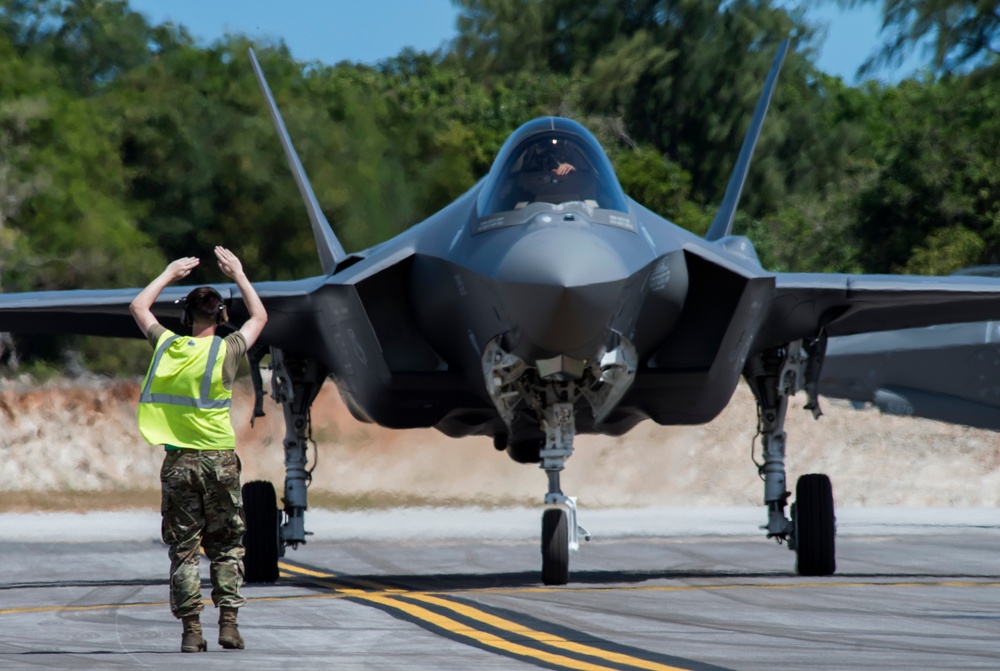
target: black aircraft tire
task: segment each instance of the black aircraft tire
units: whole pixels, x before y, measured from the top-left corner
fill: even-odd
[[[563,585],[568,582],[569,569],[568,522],[566,514],[562,509],[552,509],[544,510],[542,521],[541,549],[542,553],[542,582],[546,585]]]
[[[808,474],[800,477],[796,486],[795,522],[797,560],[795,569],[800,576],[832,576],[836,570],[835,551],[835,526],[834,505],[831,480],[824,474]]]
[[[268,481],[252,481],[243,485],[242,490],[246,528],[243,538],[243,543],[245,550],[244,563],[245,583],[274,583],[278,578],[278,559],[280,555],[280,537],[279,514],[276,504],[276,496],[274,486]]]

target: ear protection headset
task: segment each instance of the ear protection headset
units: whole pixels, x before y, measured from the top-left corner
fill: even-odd
[[[185,297],[175,302],[181,303],[182,309],[181,324],[184,326],[191,326],[194,322],[191,308],[189,304],[193,294],[200,289],[207,290],[206,296],[214,296],[218,301],[218,308],[215,317],[215,324],[220,325],[228,322],[228,312],[221,295],[218,291],[210,287],[202,287],[192,291]]]

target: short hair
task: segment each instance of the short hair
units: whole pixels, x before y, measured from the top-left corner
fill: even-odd
[[[192,290],[182,301],[183,311],[181,322],[185,326],[191,326],[195,320],[202,321],[212,321],[217,325],[226,323],[228,319],[228,313],[220,293],[212,287],[203,286]]]

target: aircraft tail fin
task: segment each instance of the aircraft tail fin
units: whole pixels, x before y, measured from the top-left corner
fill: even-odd
[[[764,86],[727,187],[722,203],[705,237],[709,241],[718,240],[731,234],[736,212],[748,172],[750,163],[777,80],[778,75],[789,47],[789,40],[785,39],[780,45]]]
[[[307,210],[318,249],[319,257],[324,273],[332,273],[338,262],[348,256],[325,217],[309,182],[304,169],[292,144],[281,116],[253,50],[249,49],[249,55],[260,87],[265,97],[270,115],[280,138],[287,161],[292,172]]]

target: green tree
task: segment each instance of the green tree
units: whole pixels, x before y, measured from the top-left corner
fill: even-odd
[[[168,258],[204,254],[221,242],[238,248],[245,263],[257,270],[259,279],[285,279],[301,276],[305,268],[318,273],[315,251],[307,261],[294,251],[312,240],[305,215],[245,54],[250,42],[236,36],[206,48],[180,48],[120,77],[109,91],[105,103],[109,115],[125,120],[119,144],[131,178],[130,195],[144,208],[141,229],[157,240]],[[286,88],[287,49],[261,52],[277,84]],[[196,282],[222,279],[212,264],[205,264],[191,280]],[[289,226],[289,222],[305,221],[305,227]]]
[[[623,188],[633,199],[677,224],[700,235],[706,233],[713,217],[691,199],[691,176],[683,168],[667,159],[652,147],[644,146],[615,152],[612,157],[616,173]]]
[[[137,229],[138,208],[127,200],[127,181],[116,143],[121,121],[105,115],[96,100],[82,99],[58,86],[61,81],[57,71],[32,54],[19,58],[6,40],[0,46],[9,58],[0,59],[0,76],[14,85],[0,89],[0,141],[5,147],[9,204],[12,180],[19,183],[18,206],[5,214],[3,224],[10,232],[6,239],[16,238],[16,250],[8,256],[2,270],[3,286],[9,290],[121,286],[145,276],[147,264],[160,261],[152,241]]]
[[[138,230],[137,219],[142,210],[128,200],[126,175],[118,151],[119,119],[107,116],[96,98],[82,98],[66,86],[61,72],[48,51],[30,49],[19,52],[6,33],[0,36],[0,196],[0,283],[6,291],[130,286],[145,280],[151,267],[158,267],[163,261],[153,241]],[[94,339],[30,337],[19,340],[18,354],[60,360],[66,348],[76,348],[88,363],[113,351],[116,369],[128,358],[119,344],[102,343]]]
[[[938,229],[929,234],[922,244],[917,246],[903,270],[908,273],[931,275],[943,275],[950,274],[957,270],[977,264],[984,254],[986,244],[981,236],[961,226],[955,226]]]
[[[123,73],[150,61],[157,55],[192,42],[185,30],[170,26],[150,26],[142,15],[130,9],[126,0],[0,0],[0,30],[22,53],[33,52],[41,54],[58,70],[62,85],[82,94],[92,94]]]
[[[831,117],[825,88],[836,83],[820,75],[811,64],[813,30],[803,22],[801,12],[791,12],[767,0],[712,1],[692,0],[595,0],[588,2],[521,0],[460,0],[459,36],[454,51],[472,72],[487,79],[508,77],[514,71],[555,72],[576,78],[582,97],[574,115],[621,119],[628,135],[641,144],[650,144],[691,175],[693,197],[704,202],[719,202],[767,72],[782,37],[794,36],[795,48],[788,56],[744,197],[744,207],[755,214],[776,209],[788,195],[819,189],[836,178],[851,147],[852,133]]]
[[[874,112],[869,118],[871,137],[877,138],[878,170],[875,179],[858,194],[855,234],[863,251],[862,263],[865,270],[880,272],[907,270],[955,269],[956,264],[1000,263],[1000,166],[995,159],[1000,153],[1000,74],[995,69],[923,83],[908,81],[895,88],[876,89],[872,102]],[[929,258],[937,252],[949,259],[938,263]]]

